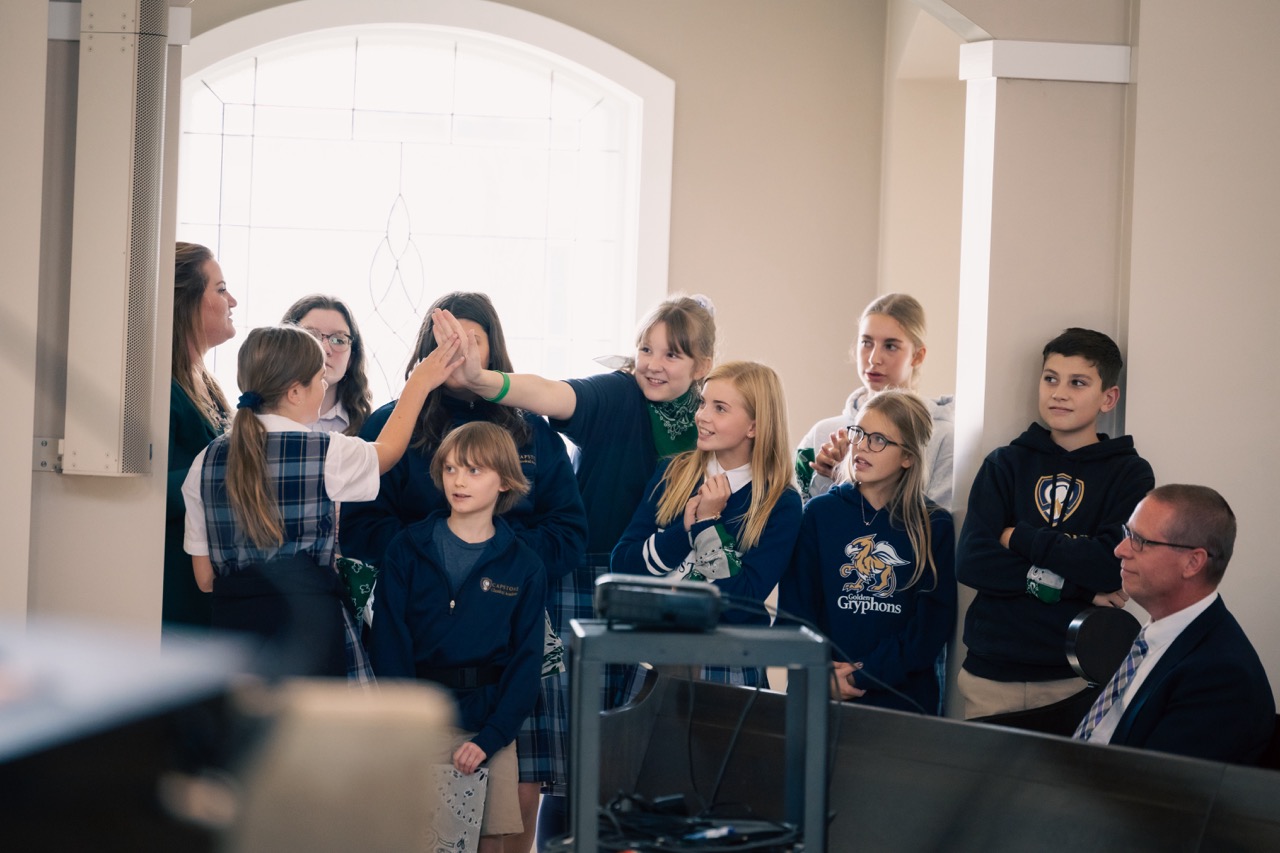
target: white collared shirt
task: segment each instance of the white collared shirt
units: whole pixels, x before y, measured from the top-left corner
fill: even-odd
[[[1109,743],[1125,711],[1161,658],[1178,636],[1220,596],[1214,592],[1192,605],[1158,620],[1150,621],[1143,629],[1148,650],[1131,681],[1118,701],[1114,703],[1090,735],[1090,741],[1096,743]]]
[[[326,494],[333,502],[373,500],[378,495],[380,480],[377,452],[373,444],[358,438],[331,432],[329,442],[329,449],[324,461],[324,478]],[[194,556],[205,556],[209,554],[203,501],[201,493],[201,473],[207,449],[196,456],[181,488],[186,508],[184,539],[184,551]],[[267,413],[255,415],[268,432],[312,432],[309,427],[280,415]]]
[[[706,467],[706,477],[711,477],[722,473],[728,475],[731,493],[735,493],[752,481],[752,475],[750,462],[733,469],[725,469],[719,462],[717,457],[712,453]]]
[[[342,433],[350,426],[350,417],[342,402],[338,400],[329,410],[321,414],[318,420],[309,426],[313,432]]]

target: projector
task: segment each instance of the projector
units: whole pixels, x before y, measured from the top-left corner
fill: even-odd
[[[674,581],[648,577],[618,574],[605,574],[595,581],[594,605],[597,616],[608,622],[610,628],[622,625],[644,630],[713,631],[718,623],[722,607],[719,590],[714,584],[706,582]]]

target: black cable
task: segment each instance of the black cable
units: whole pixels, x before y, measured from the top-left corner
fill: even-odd
[[[770,606],[766,603],[743,597],[722,594],[721,599],[728,604],[727,610],[738,610],[754,614],[762,612],[776,621],[782,619],[807,627],[824,638],[834,651],[845,660],[852,662],[852,658],[814,623],[796,615]],[[917,701],[876,677],[865,669],[856,670],[859,677],[865,677],[876,686],[908,703],[915,711],[924,716],[932,716]]]
[[[745,702],[725,751],[712,791],[709,806],[704,805],[700,815],[704,816],[715,807],[729,761],[745,723],[748,713],[753,706],[761,690],[761,684],[757,683],[748,700]]]

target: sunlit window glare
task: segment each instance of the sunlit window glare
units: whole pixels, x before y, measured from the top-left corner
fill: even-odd
[[[629,352],[625,334],[635,313],[635,211],[637,207],[634,148],[640,111],[632,99],[581,69],[515,42],[419,26],[327,30],[278,41],[220,63],[184,80],[177,237],[213,248],[236,300],[237,337],[212,352],[208,360],[227,392],[234,390],[237,343],[251,327],[275,323],[297,297],[316,292],[336,295],[351,305],[360,326],[375,406],[397,395],[422,316],[438,295],[455,290],[485,291],[497,306],[517,369],[559,377],[600,371],[594,357]]]

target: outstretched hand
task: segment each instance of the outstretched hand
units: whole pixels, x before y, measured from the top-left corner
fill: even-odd
[[[424,383],[428,392],[446,383],[464,361],[460,351],[461,341],[457,336],[450,336],[442,342],[426,357],[417,362],[407,381],[409,383]]]
[[[461,343],[462,366],[451,378],[448,384],[449,388],[475,391],[474,385],[479,382],[486,365],[482,363],[479,344],[473,335],[467,331],[452,313],[446,309],[435,309],[432,314],[433,329],[438,345],[447,337],[457,337]]]

